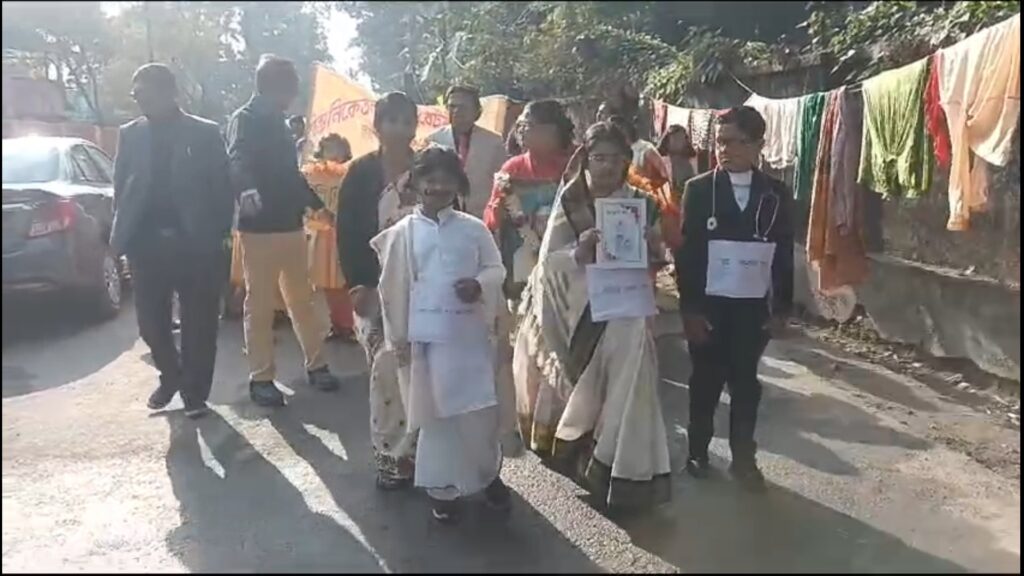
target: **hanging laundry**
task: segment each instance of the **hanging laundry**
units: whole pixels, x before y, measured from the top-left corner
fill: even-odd
[[[659,100],[653,100],[652,105],[652,133],[655,141],[659,140],[664,133],[667,127],[666,122],[668,104]]]
[[[755,108],[763,117],[766,125],[765,142],[762,154],[765,162],[772,168],[781,170],[793,165],[796,159],[798,128],[800,124],[800,107],[801,97],[779,99],[767,98],[754,94],[744,103],[748,106]]]
[[[797,200],[808,198],[813,186],[814,172],[823,115],[826,99],[826,93],[817,93],[803,96],[800,103],[800,121],[798,133],[796,168],[794,179],[794,195]]]
[[[950,230],[961,231],[969,228],[970,213],[987,207],[987,163],[1002,166],[1009,162],[1020,113],[1020,13],[1004,22],[976,33],[954,46],[941,50],[939,54],[939,84],[940,100],[948,121],[952,151],[949,184],[950,217],[946,227]],[[972,151],[977,157],[972,166]]]
[[[844,234],[851,230],[861,236],[860,210],[865,190],[857,181],[857,169],[861,154],[861,144],[863,124],[862,99],[846,87],[841,87],[842,97],[837,100],[839,110],[833,135],[829,188],[831,192],[829,199],[829,210],[832,224]]]
[[[847,90],[844,86],[825,95],[819,143],[817,150],[806,245],[808,261],[818,269],[818,290],[828,293],[840,287],[860,284],[868,275],[868,263],[865,253],[860,226],[861,210],[860,196],[852,169],[858,150],[858,127],[848,104]]]
[[[951,145],[946,115],[941,105],[939,88],[940,70],[940,54],[936,53],[932,56],[929,68],[929,72],[924,95],[924,110],[927,130],[932,142],[937,165],[943,167],[949,167],[951,162]]]
[[[864,124],[859,179],[860,183],[885,196],[901,195],[915,198],[926,192],[931,185],[934,160],[924,118],[923,96],[928,72],[929,59],[923,59],[909,65],[882,73],[863,82]]]
[[[688,108],[684,108],[668,105],[666,110],[664,126],[666,131],[670,126],[677,125],[681,126],[686,130],[692,141],[692,131],[690,128],[690,120],[693,110]]]
[[[690,120],[690,127],[691,140],[695,148],[707,151],[712,149],[713,132],[714,112],[709,109],[699,109],[691,111]]]

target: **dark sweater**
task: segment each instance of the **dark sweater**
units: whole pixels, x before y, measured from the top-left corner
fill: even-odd
[[[682,246],[675,254],[677,282],[680,296],[680,308],[683,313],[706,313],[709,305],[718,304],[724,301],[740,302],[749,305],[758,301],[728,299],[706,296],[705,291],[708,260],[708,241],[715,240],[755,241],[755,219],[760,203],[761,207],[760,223],[757,229],[762,235],[767,231],[767,241],[775,242],[776,246],[772,269],[772,284],[770,293],[772,314],[787,314],[792,310],[794,273],[794,223],[792,194],[783,183],[755,169],[752,179],[750,199],[746,210],[741,212],[735,200],[731,183],[727,173],[721,171],[715,180],[713,170],[689,180],[685,186],[683,200]],[[712,190],[714,186],[717,226],[713,232],[708,230],[707,223],[712,214]],[[776,200],[779,208],[773,224],[772,220]],[[767,308],[768,297],[763,301]]]
[[[303,228],[303,215],[308,208],[319,211],[324,205],[299,171],[294,138],[286,125],[284,115],[258,94],[233,114],[228,125],[227,136],[233,186],[237,194],[249,189],[257,189],[263,206],[257,214],[239,217],[238,229],[243,232],[258,233],[294,232]]]
[[[387,184],[383,166],[378,151],[374,151],[352,161],[342,182],[339,192],[337,227],[338,252],[344,277],[350,287],[364,286],[376,288],[380,275],[380,267],[376,254],[368,243],[379,232],[378,205],[381,195]]]

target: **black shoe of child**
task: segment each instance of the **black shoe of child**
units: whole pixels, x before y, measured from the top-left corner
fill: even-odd
[[[496,478],[484,491],[485,501],[490,508],[500,511],[506,511],[510,509],[511,505],[511,495],[510,491],[500,478]]]
[[[457,523],[460,519],[460,508],[458,500],[452,500],[448,501],[440,500],[433,500],[432,517],[441,524],[450,525]]]

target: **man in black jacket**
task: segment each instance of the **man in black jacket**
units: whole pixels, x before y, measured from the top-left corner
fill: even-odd
[[[689,384],[690,408],[688,472],[697,477],[705,477],[709,471],[708,447],[713,434],[713,418],[724,384],[730,389],[730,441],[733,476],[749,488],[760,489],[765,482],[756,464],[755,426],[762,388],[757,376],[758,364],[771,335],[781,333],[793,304],[793,220],[791,195],[785,185],[756,169],[763,144],[766,123],[757,111],[744,105],[724,112],[717,119],[716,144],[720,168],[690,180],[685,187],[683,203],[683,242],[675,257],[680,303],[693,369]]]
[[[214,373],[221,290],[223,286],[224,242],[230,233],[234,206],[224,142],[215,123],[183,113],[176,103],[176,83],[173,73],[163,64],[148,64],[135,71],[132,94],[144,115],[120,128],[114,175],[115,213],[110,245],[118,254],[126,254],[131,262],[140,335],[150,348],[154,362],[160,373],[160,384],[147,401],[150,409],[162,409],[180,392],[189,418],[204,415]],[[172,299],[176,292],[180,303],[181,347],[180,354],[172,336]]]
[[[255,403],[267,406],[283,405],[284,397],[275,384],[273,325],[276,297],[279,286],[305,358],[309,384],[320,390],[336,390],[339,381],[330,373],[322,352],[327,330],[326,322],[316,310],[309,278],[307,245],[302,219],[307,210],[317,211],[317,217],[329,218],[320,199],[309,186],[298,168],[294,139],[288,128],[284,114],[298,94],[298,76],[292,61],[265,54],[258,64],[255,81],[256,94],[231,116],[228,128],[228,150],[234,187],[239,193],[239,229],[247,289],[244,307],[245,340],[250,370],[250,395]]]

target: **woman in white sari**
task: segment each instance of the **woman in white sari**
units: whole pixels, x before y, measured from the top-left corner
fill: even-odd
[[[609,508],[633,510],[657,505],[670,500],[670,467],[666,432],[657,391],[659,376],[655,345],[648,319],[636,318],[594,322],[590,315],[585,266],[593,262],[599,234],[595,227],[594,199],[604,197],[647,198],[649,254],[663,254],[658,232],[656,203],[647,195],[625,184],[632,151],[625,135],[610,123],[599,123],[588,129],[583,147],[576,155],[580,159],[578,174],[560,189],[542,245],[539,260],[524,291],[513,363],[521,434],[532,450],[579,475],[579,480]]]

